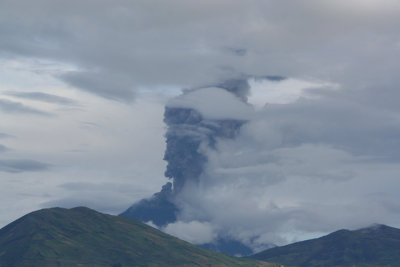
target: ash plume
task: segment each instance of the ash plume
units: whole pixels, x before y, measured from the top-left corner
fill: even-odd
[[[167,126],[166,137],[166,148],[164,159],[168,163],[166,168],[165,175],[171,182],[166,183],[160,191],[148,199],[144,199],[134,204],[120,215],[147,222],[151,222],[161,228],[175,222],[179,219],[181,208],[179,201],[180,195],[187,185],[198,187],[205,172],[208,161],[207,151],[215,149],[218,139],[234,139],[247,120],[243,113],[250,112],[252,108],[247,102],[247,95],[249,91],[249,85],[246,79],[237,79],[224,82],[214,87],[200,88],[186,91],[180,96],[173,100],[166,106],[164,114],[164,121]],[[203,244],[205,247],[231,254],[247,254],[252,253],[250,249],[236,240],[230,240],[225,237],[217,236],[213,243]],[[245,112],[237,114],[231,114],[231,108],[236,109],[239,104]],[[229,99],[233,103],[224,103],[225,99]],[[208,103],[211,98],[218,103]],[[222,95],[224,99],[217,99]]]

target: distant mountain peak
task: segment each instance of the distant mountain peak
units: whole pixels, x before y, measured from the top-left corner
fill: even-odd
[[[345,267],[350,266],[387,266],[400,266],[400,229],[381,224],[375,224],[368,227],[352,231],[343,229],[322,237],[314,239],[299,242],[285,246],[269,249],[251,256],[253,258],[273,262],[279,262],[286,265],[303,267],[322,266],[326,267],[333,266],[341,266]]]

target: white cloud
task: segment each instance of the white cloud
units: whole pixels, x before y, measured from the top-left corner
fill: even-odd
[[[253,105],[257,108],[262,108],[269,104],[286,104],[297,101],[301,97],[316,97],[309,93],[307,95],[307,91],[311,89],[319,89],[323,88],[332,89],[337,87],[337,85],[327,83],[319,82],[314,81],[314,82],[296,79],[289,78],[278,82],[265,79],[250,79],[249,82],[251,89],[248,99],[248,102]]]
[[[213,227],[209,222],[205,222],[193,221],[187,222],[177,221],[177,222],[169,224],[162,230],[167,233],[194,244],[202,244],[212,242],[216,235],[214,231]]]
[[[146,221],[146,224],[154,228],[158,229],[157,225],[155,225],[152,221],[148,221],[147,223]]]
[[[228,119],[247,120],[252,116],[254,109],[239,99],[239,98],[223,89],[214,87],[207,88],[197,89],[193,91],[186,92],[180,96],[174,98],[168,102],[167,107],[191,108],[199,111],[204,118],[209,119]]]
[[[267,243],[283,244],[343,228],[357,228],[377,222],[398,226],[400,218],[394,211],[398,209],[393,198],[393,193],[388,187],[397,187],[396,172],[400,170],[398,166],[399,154],[387,144],[398,145],[396,134],[400,130],[397,122],[392,113],[361,105],[353,98],[341,91],[327,91],[319,89],[314,92],[319,97],[307,99],[302,98],[285,104],[272,104],[254,113],[250,121],[245,124],[235,139],[218,139],[217,147],[201,150],[208,155],[207,167],[198,184],[188,184],[178,198],[178,204],[182,210],[179,218],[186,221],[196,220],[209,221],[218,231],[218,235],[227,235],[238,239],[257,250]],[[391,197],[385,200],[381,199],[381,192],[387,192]],[[372,205],[375,212],[368,212]],[[376,196],[373,202],[368,196]]]

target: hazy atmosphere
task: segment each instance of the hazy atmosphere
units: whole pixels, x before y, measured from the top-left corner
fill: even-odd
[[[234,135],[215,136],[210,144],[208,128],[203,132],[179,129],[179,134],[199,137],[201,154],[205,159],[198,176],[185,177],[176,200],[180,210],[177,220],[161,229],[196,244],[211,242],[222,230],[256,250],[266,243],[282,244],[317,236],[342,228],[353,229],[377,223],[400,227],[400,81],[398,77],[400,66],[400,0],[307,0],[287,1],[259,0],[203,1],[181,0],[156,1],[150,0],[117,1],[0,0],[0,201],[0,228],[30,211],[55,206],[65,207],[86,206],[109,214],[119,214],[135,202],[151,196],[170,180],[177,189],[179,178],[168,179],[166,134],[175,131],[164,108],[188,108],[196,110],[210,125],[218,120],[239,121]],[[233,81],[241,83],[240,91],[223,90],[219,86]]]

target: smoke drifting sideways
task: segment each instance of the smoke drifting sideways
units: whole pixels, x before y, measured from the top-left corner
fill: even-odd
[[[187,90],[181,95],[171,100],[165,108],[164,121],[167,126],[166,139],[166,148],[164,159],[168,164],[164,175],[172,181],[163,186],[161,191],[155,194],[151,198],[140,200],[120,215],[152,224],[168,233],[183,237],[187,233],[186,239],[207,248],[233,255],[249,255],[254,251],[248,244],[244,244],[239,238],[232,236],[230,232],[213,225],[209,212],[201,206],[203,192],[212,184],[218,183],[210,169],[210,157],[217,149],[218,143],[222,140],[233,140],[239,134],[240,130],[254,115],[254,107],[246,101],[250,87],[247,78],[230,80],[215,86]],[[284,78],[274,77],[264,78],[273,81],[280,81]],[[239,207],[226,207],[233,211]],[[269,247],[268,243],[263,247]]]

